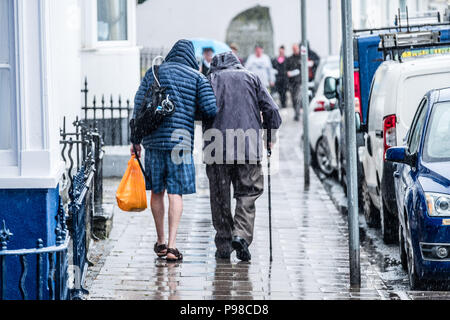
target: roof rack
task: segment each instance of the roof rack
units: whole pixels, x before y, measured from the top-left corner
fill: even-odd
[[[405,13],[401,13],[399,8],[398,13],[395,17],[394,26],[388,27],[359,29],[352,31],[356,34],[357,33],[369,32],[372,34],[377,31],[393,31],[400,32],[407,31],[405,32],[419,31],[424,28],[428,27],[439,26],[450,26],[450,21],[442,22],[441,16],[440,12],[426,12],[421,16],[409,17],[409,10],[407,5]],[[409,20],[416,21],[416,23],[411,25]],[[403,22],[406,18],[406,26],[402,24],[402,20]],[[429,21],[433,19],[433,18],[437,20],[435,22]],[[423,22],[426,21],[426,23]]]
[[[442,23],[434,24],[430,23],[428,24],[424,24],[410,25],[409,27],[405,26],[399,26],[383,27],[379,28],[361,29],[356,29],[352,31],[355,33],[371,32],[372,34],[376,31],[395,31],[399,32],[406,31],[413,29],[419,29],[427,27],[440,26],[450,26],[450,22],[445,22],[447,23]]]
[[[397,59],[402,62],[403,53],[408,50],[424,48],[434,48],[444,46],[450,47],[450,42],[441,42],[441,31],[423,31],[413,32],[403,32],[391,34],[380,34],[380,40],[379,51],[383,51],[385,60],[389,58],[395,60]]]

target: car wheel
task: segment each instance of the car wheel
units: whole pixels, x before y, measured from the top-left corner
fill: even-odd
[[[331,163],[329,148],[327,143],[325,139],[321,138],[318,142],[317,144],[316,151],[316,161],[319,168],[322,172],[328,176],[332,174],[334,170]]]
[[[404,239],[403,233],[403,229],[400,225],[399,227],[399,252],[402,269],[407,272],[408,272],[408,259],[406,249],[406,243]]]
[[[408,273],[410,284],[412,290],[420,290],[424,289],[426,284],[424,280],[417,274],[417,270],[415,261],[415,257],[414,250],[412,246],[411,241],[406,241],[407,245],[407,261]],[[409,228],[409,224],[407,224],[409,239],[411,239],[411,234]]]
[[[363,210],[367,225],[371,228],[379,228],[380,226],[380,213],[374,205],[370,196],[367,184],[364,180],[362,183],[362,204]]]
[[[381,224],[381,228],[383,240],[387,244],[395,244],[398,240],[398,217],[393,215],[386,206],[382,197],[380,195],[381,208],[380,212]]]
[[[319,167],[318,166],[317,162],[316,161],[316,153],[312,147],[310,147],[310,152],[311,166],[315,168]]]

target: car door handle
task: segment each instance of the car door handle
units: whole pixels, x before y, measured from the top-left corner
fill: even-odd
[[[381,138],[383,138],[383,131],[381,130],[376,130],[375,133],[376,137]]]

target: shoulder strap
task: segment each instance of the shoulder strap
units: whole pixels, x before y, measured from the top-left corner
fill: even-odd
[[[152,85],[150,85],[147,90],[143,100],[143,105],[144,109],[146,107],[149,95],[152,88]],[[154,66],[153,72],[154,72],[153,76],[157,79],[159,80],[159,66]],[[142,111],[142,108],[141,109]]]
[[[156,65],[153,70],[155,79],[159,80],[158,81],[158,82],[160,81],[159,76],[159,70],[160,66]]]

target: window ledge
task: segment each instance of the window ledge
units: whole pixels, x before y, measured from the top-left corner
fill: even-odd
[[[106,53],[129,52],[135,52],[140,50],[141,49],[137,46],[133,45],[125,45],[127,46],[122,45],[119,45],[115,46],[103,46],[91,47],[81,48],[81,52],[102,52]]]
[[[65,165],[62,161],[58,167],[52,175],[48,176],[14,176],[13,173],[18,173],[18,169],[16,166],[14,171],[11,175],[5,176],[0,176],[0,189],[51,189],[55,188],[59,184],[65,170]],[[0,173],[4,169],[0,167]]]

